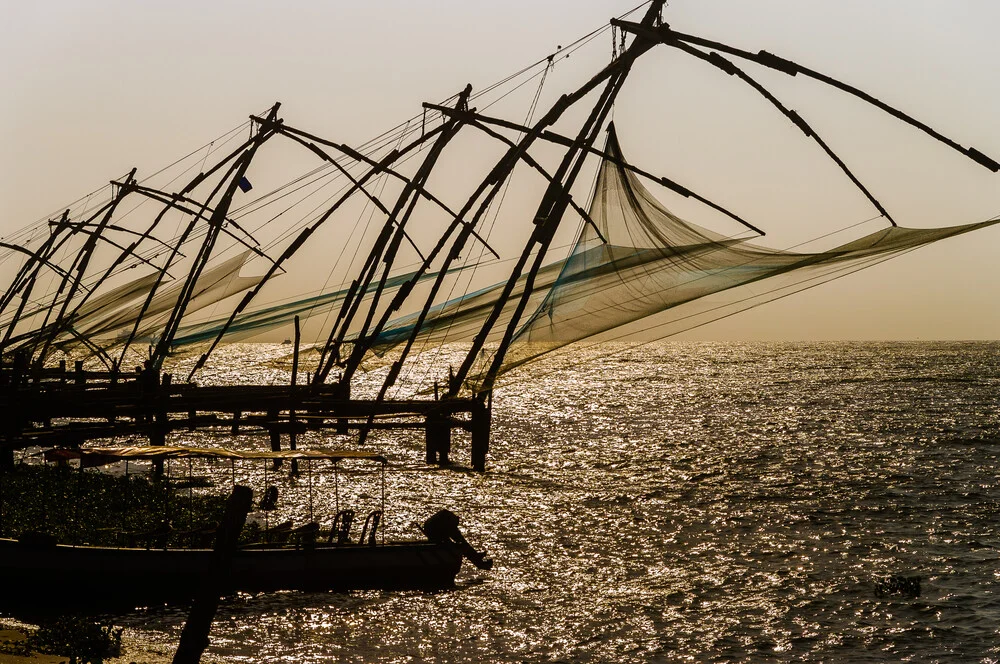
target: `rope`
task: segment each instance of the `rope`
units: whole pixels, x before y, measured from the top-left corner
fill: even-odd
[[[369,229],[376,210],[375,206],[370,200],[366,198],[365,207],[370,209],[367,221],[356,246],[351,259],[351,265],[356,262],[362,239]],[[383,172],[377,176],[378,181],[378,192],[374,195],[378,198],[381,197],[389,178],[388,174]],[[333,310],[331,309],[326,315],[318,333],[321,334],[328,324]],[[350,236],[342,248],[335,265],[339,265],[342,258],[350,241]],[[400,135],[396,145],[396,150],[400,147],[407,134],[408,125]],[[346,286],[349,277],[346,273],[340,284],[340,290],[344,290]],[[356,223],[355,228],[360,224],[360,220],[364,213],[364,208]],[[317,342],[321,339],[317,336],[316,340]],[[330,276],[327,281],[332,277],[332,270]],[[421,147],[417,152],[423,151]],[[360,293],[356,296],[361,297]],[[351,238],[354,231],[352,230]]]
[[[491,201],[490,205],[485,214],[487,219],[493,211],[492,219],[484,237],[488,242],[494,228],[508,190],[513,179],[513,170],[505,180],[504,186],[498,201]],[[526,115],[523,125],[528,126],[533,118],[547,78],[548,73],[553,67],[554,56],[547,57],[547,63],[541,74],[540,82]],[[463,297],[468,295],[472,282],[486,252],[486,248],[480,245],[479,252],[475,257],[472,271],[466,280],[463,292]],[[412,365],[400,378],[396,384],[394,393],[397,397],[403,383],[409,380],[412,370]],[[452,283],[447,296],[444,301],[451,301],[462,276],[457,276]],[[418,350],[417,355],[423,353],[429,343],[429,337],[424,339]],[[461,274],[472,259],[471,255],[463,261]],[[426,380],[431,370],[428,365],[420,381]],[[523,85],[523,83],[499,99],[504,98]],[[448,326],[445,335],[451,330],[454,320]],[[518,141],[523,136],[523,132],[518,132]]]

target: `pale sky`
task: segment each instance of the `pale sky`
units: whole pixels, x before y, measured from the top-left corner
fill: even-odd
[[[358,2],[97,2],[5,3],[0,43],[4,64],[0,80],[8,100],[0,112],[0,236],[22,227],[138,166],[140,177],[193,150],[279,100],[289,124],[355,145],[420,112],[420,102],[443,100],[471,82],[477,90],[571,42],[639,3],[608,0],[473,2],[453,0]],[[1000,4],[989,0],[938,1],[671,0],[663,18],[675,28],[753,51],[765,49],[858,86],[957,140],[1000,160],[1000,65],[995,48]],[[806,138],[739,82],[663,46],[640,61],[615,107],[615,119],[627,158],[646,169],[672,178],[720,202],[769,232],[762,243],[781,249],[876,215],[866,201]],[[1000,339],[1000,229],[990,229],[930,246],[889,263],[687,334],[686,339]],[[1000,174],[994,174],[839,92],[810,81],[752,69],[754,74],[816,127],[903,226],[931,227],[980,221],[1000,214]],[[609,35],[557,66],[541,103],[548,104],[606,63],[611,54]],[[693,222],[710,224],[699,209],[685,205],[680,211]]]

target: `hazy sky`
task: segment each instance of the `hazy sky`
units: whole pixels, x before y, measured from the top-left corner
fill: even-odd
[[[530,63],[639,4],[614,0],[472,2],[456,0],[358,2],[129,2],[6,3],[0,41],[4,65],[0,80],[8,101],[0,111],[0,234],[18,229],[137,166],[141,176],[203,144],[279,99],[289,123],[355,145],[420,111],[420,102],[445,99],[469,82],[480,88]],[[996,56],[996,26],[1000,25],[1000,3],[989,1],[930,1],[672,0],[664,16],[675,28],[753,50],[766,49],[864,88],[954,138],[1000,160],[1000,60]],[[638,65],[614,112],[623,146],[632,162],[682,182],[722,202],[769,231],[767,241],[780,248],[875,216],[869,205],[800,133],[735,80],[662,47]],[[688,334],[697,338],[837,339],[1000,339],[1000,230],[991,229],[931,246],[884,265]],[[840,93],[807,81],[761,71],[759,78],[815,125],[904,226],[943,226],[982,220],[1000,214],[1000,178]],[[608,60],[609,39],[559,65],[549,102]],[[682,211],[697,223],[697,212]]]

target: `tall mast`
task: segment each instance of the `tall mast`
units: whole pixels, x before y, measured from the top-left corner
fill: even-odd
[[[363,347],[354,349],[359,359],[388,323],[393,312],[397,310],[414,285],[420,280],[443,249],[452,233],[462,226],[438,273],[403,351],[403,356],[392,365],[380,391],[379,399],[383,398],[387,390],[399,375],[405,356],[419,332],[449,271],[451,263],[458,259],[470,237],[478,237],[474,229],[500,190],[503,183],[520,161],[524,159],[530,146],[573,105],[606,80],[617,77],[620,72],[627,71],[633,60],[650,48],[638,42],[632,48],[573,93],[562,96],[546,115],[537,122],[516,145],[510,147],[507,152],[497,163],[471,196],[420,267],[399,291],[379,322],[369,335]],[[658,17],[664,0],[654,0],[645,20],[651,23]],[[469,121],[475,119],[475,114],[467,110],[461,113],[456,110],[449,114]],[[466,218],[478,202],[478,208],[470,220]],[[562,185],[553,181],[551,185],[558,188]]]
[[[59,221],[54,223],[50,222],[50,233],[37,250],[29,253],[29,258],[22,267],[0,301],[0,313],[2,313],[18,293],[22,293],[21,300],[17,309],[7,326],[3,339],[0,343],[0,354],[10,340],[15,328],[28,301],[41,267],[48,266],[58,272],[61,269],[49,260],[58,246],[55,244],[57,238],[68,225],[69,210],[65,210]]]
[[[137,169],[133,168],[122,183],[111,182],[118,185],[118,190],[111,204],[101,219],[93,233],[90,234],[82,250],[75,261],[76,274],[63,302],[62,306],[53,324],[53,330],[46,340],[39,354],[38,360],[43,361],[51,344],[57,335],[69,305],[81,285],[90,261],[96,248],[98,240],[108,225],[117,207],[129,192]],[[64,278],[55,296],[57,301],[67,281],[69,275]]]
[[[6,307],[23,287],[31,282],[29,275],[40,263],[46,263],[50,255],[49,250],[56,238],[67,225],[68,221],[69,210],[65,210],[58,222],[50,221],[49,234],[38,249],[33,251],[12,244],[2,243],[5,247],[28,254],[28,258],[21,267],[13,280],[0,299],[0,314]]]
[[[572,146],[567,152],[542,198],[534,217],[535,228],[494,306],[484,322],[461,366],[450,380],[447,396],[453,397],[457,395],[512,293],[531,254],[535,252],[535,259],[527,275],[523,291],[479,391],[488,393],[506,355],[506,351],[518,328],[525,308],[532,293],[534,281],[561,220],[569,205],[569,192],[625,81],[635,60],[651,48],[656,43],[637,37],[626,51],[605,70],[607,82],[599,99]],[[661,21],[661,11],[665,0],[653,0],[641,24],[650,27],[656,27]],[[565,97],[552,108],[558,109]]]
[[[150,369],[158,371],[169,351],[187,307],[193,295],[196,284],[211,256],[212,251],[220,233],[235,193],[244,177],[258,148],[275,133],[275,126],[281,121],[276,118],[280,103],[276,103],[269,112],[249,147],[237,158],[232,176],[224,192],[208,220],[208,230],[179,296],[150,359]]]
[[[442,131],[443,126],[431,130],[403,147],[392,151],[376,162],[372,162],[360,154],[344,145],[331,144],[297,130],[293,130],[283,125],[279,128],[282,133],[293,133],[303,137],[330,145],[358,160],[368,162],[371,168],[355,181],[352,186],[337,199],[315,222],[303,229],[274,262],[255,287],[245,294],[243,298],[230,314],[229,318],[219,331],[207,351],[197,361],[189,377],[199,370],[220,342],[239,314],[245,310],[272,276],[294,255],[315,231],[333,216],[335,212],[373,177],[378,174],[385,173],[392,174],[391,165]],[[356,280],[347,295],[356,290]]]
[[[370,302],[366,318],[350,355],[347,359],[341,379],[341,386],[349,385],[367,350],[366,336],[372,323],[378,303],[384,291],[386,282],[405,231],[405,226],[419,199],[418,189],[423,188],[446,145],[460,131],[463,122],[452,119],[447,122],[445,130],[441,132],[416,174],[400,194],[393,211],[382,234],[370,254],[367,263],[370,267],[355,294],[350,308],[341,325],[329,357],[317,373],[317,379],[320,384],[326,379],[347,333],[351,322],[368,290],[381,256],[384,267],[380,280]],[[461,110],[467,110],[472,88],[471,83],[459,94],[455,108]],[[390,315],[397,310],[410,291],[407,287],[401,297],[394,297],[386,313]],[[391,224],[405,207],[405,212],[398,220],[395,233],[389,239],[387,231],[391,229]],[[374,337],[380,332],[380,325],[373,332]]]
[[[209,202],[218,194],[229,175],[234,172],[236,166],[231,164],[219,182],[202,204],[197,212],[191,213],[193,217],[173,246],[157,277],[137,315],[131,331],[122,347],[121,352],[115,364],[117,369],[123,363],[129,349],[139,331],[143,319],[152,303],[157,292],[174,260],[180,254],[180,249],[194,229],[197,223],[209,209]],[[252,135],[249,139],[236,148],[206,171],[198,173],[179,193],[170,195],[170,201],[166,203],[153,224],[157,224],[170,210],[176,208],[176,201],[186,200],[186,195],[208,178],[257,142],[259,135]],[[140,193],[148,190],[136,187]]]
[[[151,261],[135,252],[144,239],[153,239],[170,249],[174,248],[155,238],[151,234],[162,218],[161,214],[156,217],[151,225],[142,233],[108,224],[107,228],[133,234],[140,236],[126,247],[117,246],[122,250],[111,264],[96,281],[89,285],[90,290],[82,296],[72,310],[59,318],[56,323],[51,338],[54,342],[59,334],[68,331],[82,341],[104,359],[111,369],[117,369],[117,363],[111,360],[104,350],[84,339],[72,329],[78,322],[77,317],[89,300],[108,279],[115,274],[119,267],[130,257],[136,258],[139,262],[144,263],[158,269]],[[133,185],[132,191],[136,192],[140,187]]]
[[[766,235],[763,231],[729,210],[682,185],[666,177],[654,175],[624,160],[619,156],[592,146],[587,151],[606,161],[657,183],[686,198],[691,198],[726,215],[761,236]],[[515,147],[514,141],[490,128],[495,126],[523,133],[530,132],[532,128],[516,123],[468,110],[464,115],[466,122],[495,139],[505,143],[511,148]],[[571,148],[575,140],[547,129],[538,136],[545,141]],[[551,183],[553,176],[528,154],[522,154],[521,158]],[[451,115],[456,114],[453,109],[426,103],[426,107]],[[571,198],[570,203],[587,223],[591,223],[586,212]],[[595,227],[599,236],[601,231]]]
[[[792,61],[763,50],[756,53],[733,47],[723,43],[674,31],[667,23],[652,27],[614,18],[610,22],[621,30],[633,33],[638,37],[677,48],[683,43],[711,49],[750,61],[793,77],[800,74],[847,93],[881,110],[891,116],[917,129],[993,172],[1000,172],[1000,163],[973,147],[966,148],[922,122],[860,89]],[[707,57],[717,66],[732,74],[737,73],[715,53],[709,53]]]

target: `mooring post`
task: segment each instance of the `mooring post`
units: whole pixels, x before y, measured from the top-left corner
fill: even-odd
[[[276,452],[281,450],[280,441],[280,432],[278,427],[276,426],[278,414],[276,411],[268,411],[268,418],[270,425],[268,428],[269,433],[270,445],[272,451]]]
[[[485,472],[486,458],[489,448],[489,443],[491,428],[491,395],[488,399],[489,405],[478,400],[473,400],[470,413],[471,419],[471,460],[473,469],[480,472]]]
[[[239,536],[245,524],[247,515],[252,506],[252,492],[250,488],[237,484],[227,502],[223,519],[217,532],[213,556],[201,587],[202,592],[196,597],[181,635],[179,644],[173,659],[173,664],[198,664],[204,650],[209,644],[209,634],[212,622],[219,605],[220,597],[226,590],[232,571],[232,559],[237,547]]]

